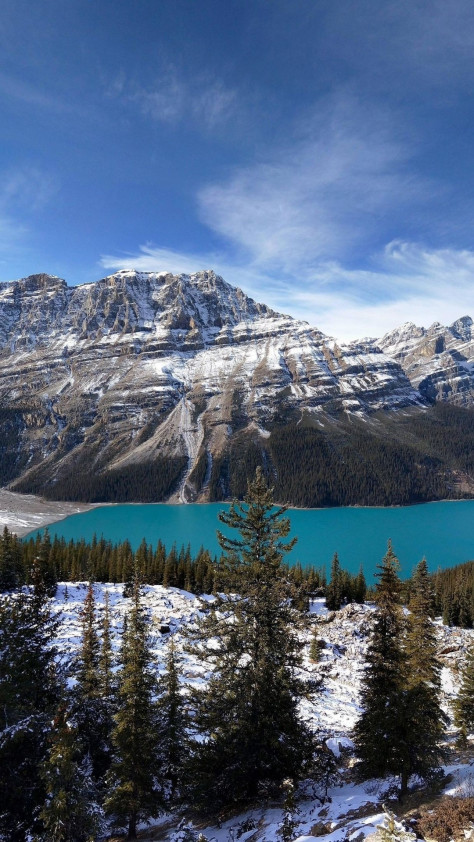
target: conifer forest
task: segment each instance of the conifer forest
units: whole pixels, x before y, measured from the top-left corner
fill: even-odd
[[[221,554],[213,558],[204,547],[194,557],[188,547],[141,544],[134,553],[128,541],[118,544],[95,538],[91,543],[51,538],[47,530],[33,539],[20,540],[5,527],[0,540],[0,839],[9,842],[92,842],[111,838],[189,840],[252,838],[260,826],[268,828],[257,838],[290,840],[331,835],[333,826],[342,830],[333,839],[356,838],[364,820],[383,839],[433,838],[443,842],[469,831],[474,818],[474,788],[450,796],[448,810],[442,798],[455,760],[474,769],[474,561],[432,574],[422,558],[408,580],[400,580],[396,548],[389,542],[372,586],[361,568],[356,576],[342,569],[336,552],[329,572],[286,563],[294,541],[285,507],[274,507],[272,490],[258,467],[243,499],[218,516],[227,532],[217,531]],[[339,824],[336,816],[339,791],[356,805]],[[412,800],[430,792],[431,808],[407,817]],[[341,663],[358,656],[356,671],[344,673]]]

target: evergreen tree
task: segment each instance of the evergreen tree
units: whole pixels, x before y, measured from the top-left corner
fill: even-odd
[[[363,604],[366,598],[367,587],[362,565],[361,564],[359,572],[355,578],[354,587],[354,600],[356,603]]]
[[[38,577],[36,593],[20,593],[0,599],[0,835],[3,830],[10,842],[23,842],[32,826],[37,807],[43,803],[45,795],[38,768],[45,757],[51,718],[58,699],[59,683],[55,663],[55,651],[52,644],[58,625],[51,613],[44,587]]]
[[[468,734],[474,731],[474,644],[471,644],[465,665],[461,672],[462,680],[460,689],[454,704],[455,718],[455,723],[461,732],[461,740],[465,741]]]
[[[82,698],[92,699],[97,697],[99,685],[98,679],[99,649],[100,645],[96,625],[96,618],[94,589],[92,583],[89,583],[81,615],[82,627],[82,638],[77,670],[77,680]]]
[[[401,585],[398,575],[399,564],[389,541],[387,553],[378,567],[375,599],[377,604],[377,609],[373,631],[367,654],[367,665],[362,683],[361,700],[363,711],[355,727],[355,740],[357,753],[360,759],[360,771],[365,777],[382,776],[389,774],[401,775],[404,767],[404,746],[400,736],[404,733],[403,719],[405,711],[404,701],[407,678],[406,655],[403,648],[404,621],[399,599]]]
[[[445,717],[440,705],[441,666],[437,658],[437,645],[435,631],[431,620],[434,604],[434,593],[426,562],[424,557],[417,566],[412,579],[411,596],[409,606],[410,612],[405,647],[407,662],[407,672],[404,703],[404,732],[400,736],[400,746],[403,740],[405,749],[402,770],[402,794],[406,791],[408,778],[415,773],[423,777],[432,774],[438,767],[442,756],[440,741],[444,733]]]
[[[101,681],[100,644],[98,634],[93,584],[89,583],[81,615],[82,623],[81,646],[77,664],[77,683],[74,694],[74,714],[86,754],[91,758],[93,774],[97,780],[102,779],[108,769],[110,754],[110,731],[111,727],[109,701],[102,694]]]
[[[163,692],[159,700],[158,726],[161,737],[160,751],[161,769],[161,776],[163,783],[167,790],[167,801],[173,801],[182,779],[183,772],[188,744],[187,729],[189,725],[189,720],[180,691],[179,674],[180,666],[173,639],[171,638],[166,663],[166,670],[163,681]]]
[[[18,540],[5,525],[0,541],[0,591],[8,591],[13,590],[21,584],[22,577],[21,551]]]
[[[330,610],[339,610],[341,606],[342,596],[342,573],[337,552],[335,552],[331,564],[331,572],[330,581],[326,589],[326,607]]]
[[[110,706],[112,703],[114,692],[113,668],[114,658],[112,646],[110,619],[110,602],[109,593],[105,592],[105,600],[104,611],[101,623],[101,640],[98,667],[98,685],[101,698],[105,700]]]
[[[104,824],[102,812],[97,803],[96,791],[86,762],[81,761],[80,743],[76,730],[68,720],[68,711],[63,703],[59,708],[53,723],[48,755],[41,768],[41,775],[47,795],[39,816],[44,828],[36,837],[37,842],[95,842],[98,833],[104,830]]]
[[[203,621],[195,639],[212,637],[218,646],[205,654],[214,656],[216,668],[207,688],[199,693],[196,723],[200,733],[200,741],[195,746],[193,799],[206,809],[244,802],[255,797],[263,790],[280,785],[285,778],[302,776],[312,751],[311,735],[298,717],[297,705],[303,689],[295,674],[295,668],[299,663],[299,645],[294,631],[299,615],[290,605],[291,589],[283,562],[285,554],[293,547],[295,540],[286,541],[290,528],[289,519],[283,517],[286,508],[273,508],[272,491],[267,485],[259,468],[242,503],[233,502],[229,511],[219,514],[221,522],[240,533],[240,537],[232,538],[217,532],[223,555],[216,571],[217,581],[216,590],[227,595],[216,602],[220,611],[214,611]]]
[[[154,702],[155,680],[150,668],[150,655],[146,616],[141,601],[140,585],[137,577],[134,583],[131,608],[128,616],[127,627],[123,634],[121,656],[122,663],[119,675],[118,700],[118,709],[115,715],[112,736],[114,755],[108,777],[108,794],[105,804],[106,810],[120,826],[127,826],[129,839],[136,839],[137,821],[159,814],[162,799],[157,780],[159,768],[156,706]]]

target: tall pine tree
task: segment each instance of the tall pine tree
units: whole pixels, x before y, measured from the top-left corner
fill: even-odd
[[[404,733],[399,736],[404,744],[401,793],[405,794],[409,777],[414,774],[424,777],[432,775],[438,768],[443,755],[440,746],[446,719],[440,705],[441,667],[437,657],[437,644],[435,630],[431,619],[434,605],[434,592],[426,561],[424,557],[416,567],[412,581],[405,649],[407,660],[407,672],[404,702]]]
[[[401,584],[398,574],[399,564],[389,541],[387,553],[378,567],[375,599],[377,608],[373,631],[367,654],[367,664],[361,691],[362,714],[355,727],[355,741],[357,753],[360,759],[360,770],[365,777],[379,777],[389,774],[402,775],[404,748],[401,738],[403,732],[404,700],[407,677],[406,655],[403,646],[404,621],[399,599]]]
[[[194,800],[204,808],[213,809],[245,802],[272,788],[277,787],[288,777],[296,779],[305,774],[305,765],[312,753],[312,738],[298,715],[298,702],[303,690],[295,672],[299,662],[299,646],[295,631],[299,615],[291,606],[291,587],[283,560],[296,540],[286,540],[290,529],[289,519],[284,517],[285,508],[273,508],[272,490],[268,488],[261,471],[257,469],[255,479],[249,483],[244,503],[233,503],[229,511],[219,514],[220,521],[240,534],[234,538],[218,531],[218,538],[224,554],[218,567],[216,590],[226,595],[201,625],[197,635],[205,640],[212,637],[216,647],[206,655],[213,656],[215,670],[207,688],[199,694],[196,723],[201,737],[195,748],[194,765],[195,773]]]
[[[460,689],[454,704],[455,718],[455,724],[460,729],[461,741],[465,742],[468,734],[474,732],[474,643],[472,643],[467,655],[466,662],[461,672],[462,679]]]
[[[142,604],[140,583],[137,577],[134,582],[131,607],[122,640],[121,665],[118,681],[118,710],[114,717],[112,740],[114,755],[108,777],[108,794],[105,804],[106,810],[120,827],[127,826],[128,839],[136,839],[137,823],[159,814],[162,804],[162,789],[158,783],[159,767],[159,737],[157,727],[157,713],[154,699],[155,689],[155,679],[150,667],[151,659],[145,611]]]
[[[34,828],[34,817],[44,800],[44,786],[38,771],[47,751],[47,739],[52,715],[58,700],[59,686],[53,643],[58,623],[52,615],[44,584],[37,573],[35,593],[20,593],[0,599],[0,836],[3,831],[11,842],[24,842],[28,832]]]
[[[59,707],[54,720],[50,738],[50,748],[47,757],[41,766],[41,774],[47,795],[39,816],[44,829],[35,837],[38,842],[95,842],[98,834],[106,828],[102,812],[97,802],[97,794],[87,762],[83,760],[80,741],[75,727],[68,719],[68,708],[62,703]]]

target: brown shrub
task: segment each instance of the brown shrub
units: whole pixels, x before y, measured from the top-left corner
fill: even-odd
[[[457,797],[450,797],[441,800],[436,807],[423,815],[417,822],[417,831],[426,839],[436,840],[436,842],[448,842],[452,839],[457,840],[465,840],[463,831],[469,828],[470,822],[474,822],[474,797],[461,798]]]

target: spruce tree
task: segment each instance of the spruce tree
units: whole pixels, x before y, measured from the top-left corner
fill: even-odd
[[[474,731],[474,643],[472,643],[467,655],[466,663],[461,672],[462,679],[460,689],[454,704],[455,718],[455,724],[460,729],[461,735],[461,740],[465,742],[467,735]]]
[[[118,680],[118,708],[114,718],[112,737],[114,755],[108,775],[108,795],[105,802],[106,810],[118,825],[127,827],[129,839],[136,839],[137,821],[158,815],[162,801],[162,794],[158,782],[159,769],[157,719],[156,705],[154,701],[155,680],[150,668],[151,660],[146,615],[142,605],[140,584],[137,577],[134,583],[131,606],[122,640],[121,665]]]
[[[108,768],[110,757],[110,732],[111,726],[109,704],[102,694],[100,662],[100,643],[98,635],[94,590],[91,582],[88,587],[81,615],[82,625],[81,645],[77,663],[77,682],[74,692],[74,714],[85,751],[91,758],[93,773],[97,780],[102,779]]]
[[[360,760],[360,770],[364,777],[379,777],[389,774],[401,775],[403,770],[404,746],[401,737],[403,733],[404,702],[407,677],[406,655],[403,646],[404,621],[399,599],[401,584],[398,574],[399,564],[389,541],[387,553],[378,567],[375,599],[377,604],[377,609],[373,631],[367,653],[367,664],[362,684],[361,697],[362,713],[355,727],[355,738],[356,750]]]
[[[15,589],[21,584],[23,576],[22,575],[21,552],[18,540],[8,529],[5,525],[0,541],[0,591],[10,591]]]
[[[239,533],[239,538],[217,533],[224,554],[216,570],[216,590],[225,595],[202,623],[196,638],[213,639],[215,647],[203,654],[214,658],[215,670],[207,688],[199,693],[196,725],[200,733],[200,740],[195,746],[194,766],[195,774],[193,801],[206,809],[218,809],[225,805],[243,803],[272,788],[280,786],[285,778],[297,778],[305,774],[305,765],[312,753],[312,738],[298,715],[298,704],[303,688],[294,671],[299,662],[300,649],[295,630],[299,615],[291,606],[291,587],[283,560],[296,541],[286,539],[290,529],[289,519],[284,517],[285,508],[273,508],[272,490],[268,488],[261,471],[257,469],[255,479],[248,484],[248,491],[243,504],[234,502],[228,511],[219,515],[221,522]]]
[[[331,572],[330,581],[326,589],[326,606],[330,611],[339,610],[341,606],[342,594],[342,573],[337,552],[335,552],[331,564]]]
[[[104,830],[103,814],[97,802],[97,793],[86,761],[82,760],[81,747],[76,728],[68,720],[68,711],[63,702],[60,706],[54,719],[48,755],[41,767],[41,775],[47,795],[39,816],[44,829],[36,837],[37,842],[95,842],[98,833]]]
[[[98,685],[101,698],[105,700],[110,707],[113,703],[114,687],[113,670],[114,658],[112,644],[110,618],[110,601],[109,594],[106,590],[105,594],[103,615],[100,626],[101,628],[101,638],[98,668]]]
[[[189,719],[180,691],[179,675],[180,671],[180,664],[173,639],[170,640],[165,672],[162,682],[163,691],[159,699],[158,710],[158,726],[161,737],[160,746],[161,779],[166,792],[166,799],[168,803],[173,802],[182,782],[183,773],[189,740],[187,734]]]
[[[431,618],[434,607],[434,593],[426,562],[424,557],[417,566],[413,575],[405,649],[407,664],[406,691],[404,701],[404,730],[403,734],[404,754],[402,773],[402,794],[406,791],[408,779],[413,773],[423,777],[429,776],[438,769],[443,754],[440,748],[440,741],[443,735],[446,718],[440,706],[441,666],[437,657],[437,644],[435,631]]]
[[[33,826],[37,808],[43,803],[45,794],[39,772],[39,767],[47,752],[47,738],[53,711],[57,703],[60,685],[55,662],[55,650],[52,644],[57,630],[57,622],[51,613],[45,588],[38,575],[36,593],[21,593],[1,598],[0,606],[0,836],[2,831],[11,842],[23,841]]]

